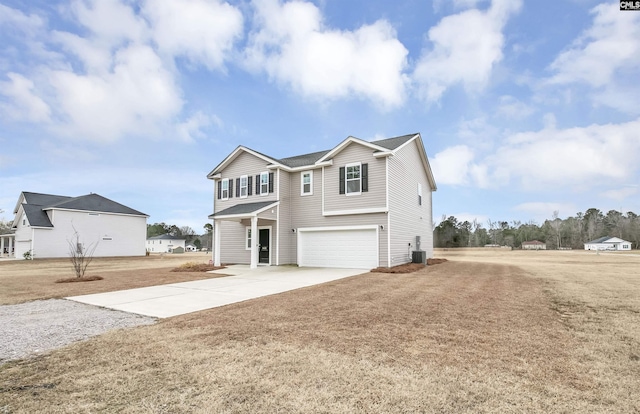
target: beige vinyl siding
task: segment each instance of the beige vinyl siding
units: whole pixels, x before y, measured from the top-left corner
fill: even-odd
[[[278,252],[279,256],[276,261],[275,250],[272,262],[275,264],[292,264],[296,262],[295,254],[292,237],[296,235],[291,231],[292,227],[291,220],[292,209],[291,202],[292,198],[291,185],[292,176],[297,175],[280,170],[279,173],[279,186],[280,192],[279,196],[280,204],[278,207],[279,215],[277,226],[276,236],[279,237],[279,241]]]
[[[220,227],[221,234],[220,249],[222,263],[249,264],[251,259],[250,251],[245,249],[246,235],[246,230],[247,224],[245,223],[230,221],[218,221],[217,223]]]
[[[432,204],[432,192],[420,158],[418,145],[413,140],[389,159],[389,190],[391,245],[391,266],[411,261],[410,251],[415,249],[415,236],[421,236],[421,249],[427,251],[427,257],[433,257]],[[418,183],[422,184],[422,205],[418,205]],[[411,250],[407,246],[411,243]]]
[[[386,173],[385,158],[374,158],[372,149],[356,143],[352,143],[345,148],[333,158],[333,166],[325,167],[324,206],[325,212],[350,210],[380,208],[386,208],[386,196],[385,187]],[[339,169],[345,165],[358,162],[368,164],[368,192],[363,192],[359,195],[353,195],[339,194]],[[314,182],[318,178],[314,171]],[[316,192],[314,188],[314,197]]]
[[[301,176],[302,172],[290,173],[291,213],[291,229],[315,227],[342,227],[368,225],[384,226],[384,230],[379,230],[379,258],[380,266],[386,266],[387,260],[387,215],[383,213],[331,216],[322,216],[322,168],[313,169],[313,195],[300,196]],[[293,262],[297,261],[297,234],[289,231],[291,243],[291,253]],[[384,184],[384,168],[382,172],[382,181]],[[368,176],[371,177],[371,168]],[[336,193],[338,189],[336,180]]]
[[[276,200],[277,194],[277,181],[275,171],[267,169],[268,162],[264,160],[246,152],[241,152],[233,162],[221,172],[221,179],[233,179],[233,197],[226,200],[222,200],[218,199],[218,182],[221,180],[215,180],[214,189],[214,212],[218,212],[235,205],[249,203]],[[265,196],[263,195],[256,195],[255,191],[256,183],[256,175],[264,172],[274,173],[274,191]],[[245,198],[236,197],[236,179],[243,175],[252,176],[252,195]]]

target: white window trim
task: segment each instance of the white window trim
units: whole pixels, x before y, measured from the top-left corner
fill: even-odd
[[[301,190],[300,195],[302,196],[313,195],[313,172],[314,171],[310,170],[309,171],[305,171],[301,173]],[[304,181],[304,177],[307,173],[308,174],[310,179],[309,184],[310,188],[310,192],[305,192],[304,189],[304,185],[305,185]]]
[[[260,175],[260,184],[259,186],[260,190],[260,194],[261,196],[265,196],[269,194],[269,172],[261,172]],[[262,179],[264,175],[265,177],[266,175],[266,183],[263,183]],[[263,185],[266,185],[266,191],[263,191]]]
[[[356,163],[345,164],[345,195],[348,196],[352,196],[361,195],[362,193],[362,165],[361,161]],[[349,167],[353,167],[358,165],[359,169],[359,177],[357,180],[359,181],[359,191],[355,192],[349,192],[349,187],[348,185],[349,181],[355,181],[356,179],[353,179],[349,180],[348,177],[348,169]]]
[[[248,196],[248,176],[243,174],[240,178],[240,188],[239,190],[240,198],[247,198]],[[243,185],[243,179],[245,183],[244,187]],[[244,190],[244,196],[243,193],[243,188]]]
[[[251,239],[249,235],[251,231],[251,226],[246,226],[245,233],[245,238],[244,242],[245,246],[245,250],[250,251],[251,249]]]
[[[421,207],[422,203],[422,187],[421,183],[419,183],[417,184],[418,198],[418,203]]]
[[[228,200],[229,198],[229,183],[230,179],[222,179],[221,182],[221,196],[220,200]],[[224,188],[225,182],[226,184],[226,190]],[[224,196],[225,192],[226,191],[226,197]]]

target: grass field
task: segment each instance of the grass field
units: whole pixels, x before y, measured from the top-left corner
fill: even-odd
[[[369,274],[165,320],[151,326],[113,332],[31,359],[0,365],[0,412],[147,412],[151,413],[268,412],[343,412],[530,413],[636,413],[640,411],[640,256],[573,252],[529,252],[490,250],[453,250],[435,252],[450,261],[410,274]]]

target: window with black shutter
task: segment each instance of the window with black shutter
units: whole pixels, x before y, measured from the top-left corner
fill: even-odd
[[[274,173],[269,173],[268,184],[268,191],[269,193],[273,193],[274,189]]]
[[[339,172],[339,194],[345,194],[345,167],[340,167]]]
[[[240,189],[241,185],[240,184],[240,178],[237,178],[236,181],[236,197],[240,197]]]
[[[361,165],[361,179],[362,183],[361,184],[362,192],[368,192],[368,163],[367,165],[366,163]]]
[[[232,198],[233,196],[233,179],[228,179],[228,183],[229,189],[228,194],[228,198]]]
[[[248,176],[248,186],[247,190],[248,192],[248,196],[251,196],[252,194],[252,185],[253,183],[252,178],[253,178],[252,176]]]

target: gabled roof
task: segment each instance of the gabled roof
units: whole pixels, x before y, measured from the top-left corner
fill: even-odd
[[[352,143],[357,143],[370,148],[379,156],[385,156],[392,155],[396,151],[413,140],[417,140],[423,165],[427,174],[431,187],[434,191],[437,189],[421,138],[420,133],[415,133],[396,137],[373,141],[369,142],[356,137],[350,136],[344,140],[333,149],[295,156],[279,159],[274,158],[243,146],[239,146],[206,176],[210,179],[215,179],[217,174],[229,165],[240,153],[245,152],[249,153],[269,163],[269,168],[276,167],[280,167],[286,170],[299,169],[306,167],[315,167],[324,162],[328,161],[338,153]]]
[[[536,240],[532,241],[524,241],[520,244],[525,245],[540,245],[547,244],[540,241]]]
[[[588,242],[584,244],[591,244],[612,243],[621,243],[623,242],[630,243],[626,241],[616,237],[605,236]]]
[[[170,234],[162,234],[164,235],[153,236],[155,237],[150,237],[146,240],[187,240],[183,238],[178,236],[174,236]]]
[[[62,201],[52,205],[44,206],[43,210],[54,209],[76,210],[97,212],[121,214],[129,215],[146,216],[148,215],[96,194],[92,193],[87,195],[77,197]]]
[[[30,225],[33,227],[54,227],[45,211],[54,209],[87,211],[101,213],[110,213],[149,217],[145,214],[99,195],[97,194],[90,194],[78,197],[71,197],[28,192],[22,192],[19,198],[18,203],[14,211],[16,217],[14,220],[14,227],[18,219],[17,214],[21,206],[26,215]]]

